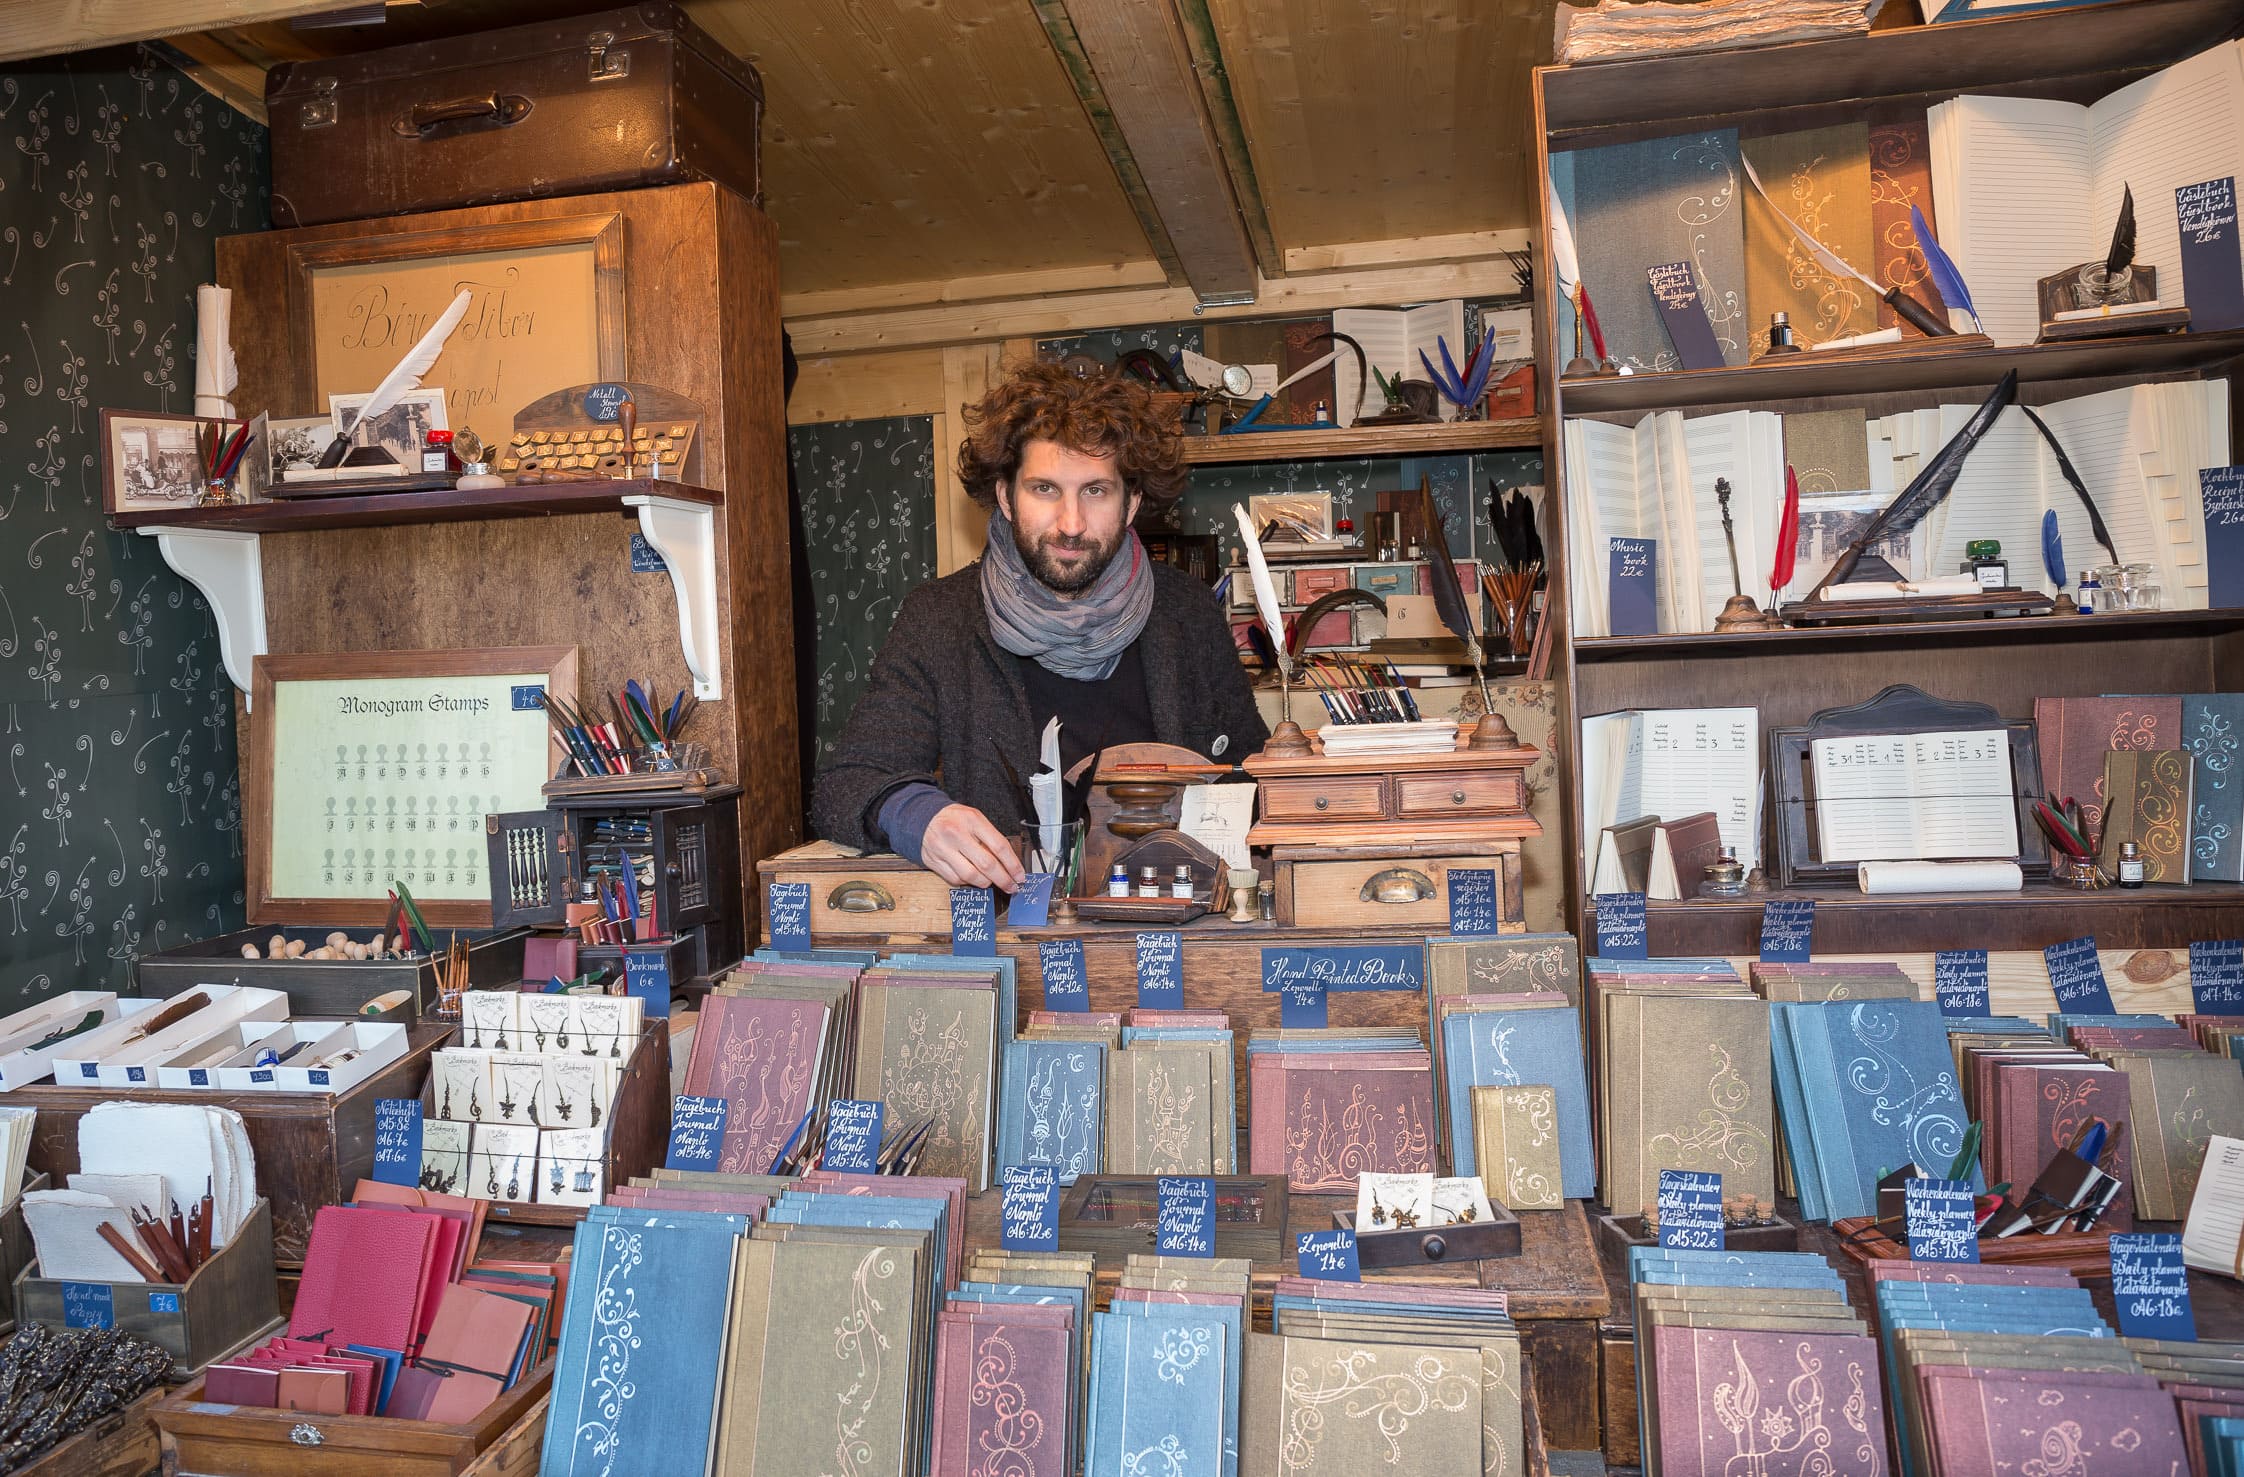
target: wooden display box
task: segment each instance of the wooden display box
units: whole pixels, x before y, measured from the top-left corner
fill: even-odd
[[[1647,1230],[1643,1216],[1620,1217],[1604,1213],[1596,1217],[1594,1223],[1600,1255],[1606,1262],[1625,1270],[1630,1247],[1657,1245],[1657,1235]],[[1780,1216],[1772,1215],[1768,1223],[1747,1227],[1724,1227],[1724,1243],[1727,1250],[1762,1252],[1791,1252],[1799,1249],[1799,1227]]]
[[[1451,870],[1493,870],[1496,874],[1496,901],[1500,932],[1525,932],[1521,841],[1514,839],[1362,847],[1289,845],[1273,847],[1276,922],[1283,925],[1377,928],[1440,934],[1448,931],[1449,908],[1447,880]]]
[[[336,927],[259,925],[139,957],[134,966],[137,994],[165,999],[204,983],[243,985],[285,992],[292,1016],[333,1018],[355,1015],[362,1004],[392,990],[406,989],[413,993],[413,1009],[407,1020],[432,1011],[437,997],[435,962],[430,957],[355,961],[247,959],[240,955],[243,944],[253,944],[263,953],[276,932],[318,948]],[[492,930],[459,931],[469,942],[469,989],[512,988],[520,982],[527,928],[514,927]],[[348,926],[340,929],[361,943],[374,935],[372,926]],[[434,929],[440,954],[452,931],[439,927]]]
[[[35,1259],[34,1247],[23,1212],[20,1195],[0,1218],[0,1275],[12,1289],[18,1277]],[[52,1182],[46,1174],[27,1169],[22,1192],[48,1189]],[[14,1312],[11,1298],[5,1324],[0,1326],[0,1338],[12,1331],[14,1326]]]
[[[149,1339],[166,1350],[174,1359],[174,1378],[183,1378],[273,1332],[281,1323],[274,1258],[274,1231],[271,1203],[263,1198],[234,1237],[183,1283],[78,1283],[46,1278],[37,1274],[36,1263],[19,1275],[13,1287],[17,1323],[65,1327],[87,1288],[105,1289],[115,1328]]]
[[[223,1474],[232,1477],[458,1477],[510,1434],[532,1409],[543,1407],[552,1381],[555,1363],[549,1357],[471,1422],[452,1424],[373,1416],[323,1415],[281,1409],[204,1402],[200,1377],[158,1402],[153,1413],[160,1440],[163,1469],[166,1474]]]
[[[428,1076],[429,1055],[451,1036],[451,1027],[425,1023],[411,1028],[405,1057],[344,1093],[310,1092],[75,1088],[42,1083],[0,1095],[0,1103],[39,1110],[28,1162],[60,1183],[79,1170],[78,1119],[97,1103],[119,1100],[226,1108],[241,1114],[256,1163],[259,1189],[272,1203],[274,1261],[285,1268],[300,1268],[316,1208],[345,1200],[353,1186],[371,1172],[377,1099],[419,1097]]]
[[[156,1429],[152,1421],[153,1411],[165,1392],[160,1388],[148,1391],[124,1409],[100,1419],[8,1473],[10,1477],[147,1477],[161,1461]]]
[[[1985,1264],[2058,1267],[2082,1279],[2108,1279],[2110,1274],[2109,1230],[2098,1230],[2085,1233],[2065,1232],[2050,1235],[2024,1234],[2006,1238],[1980,1238],[1980,1260]],[[1865,1263],[1873,1259],[1909,1260],[1906,1237],[1898,1234],[1899,1224],[1880,1224],[1868,1216],[1833,1221],[1831,1228],[1840,1249],[1852,1260]]]
[[[760,884],[807,882],[811,889],[811,931],[814,942],[846,942],[874,935],[900,934],[948,938],[950,930],[950,887],[934,873],[893,854],[864,855],[834,843],[821,841],[797,847],[757,864]]]
[[[1359,848],[1531,838],[1543,830],[1528,810],[1527,771],[1541,759],[1540,751],[1530,746],[1476,750],[1464,747],[1471,729],[1459,729],[1459,747],[1448,753],[1369,755],[1332,758],[1316,752],[1302,757],[1275,757],[1265,751],[1245,758],[1244,767],[1260,786],[1258,823],[1247,834],[1254,846],[1294,845]]]
[[[1515,1214],[1501,1205],[1491,1204],[1492,1216],[1487,1222],[1459,1223],[1421,1229],[1416,1228],[1355,1233],[1360,1267],[1367,1271],[1428,1267],[1519,1256],[1522,1247],[1520,1222]],[[1356,1232],[1353,1210],[1334,1211],[1333,1221],[1340,1228]]]

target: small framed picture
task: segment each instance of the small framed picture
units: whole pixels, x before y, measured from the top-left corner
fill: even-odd
[[[283,473],[291,469],[302,470],[314,468],[336,434],[332,415],[277,418],[268,421],[270,439],[262,444],[267,448],[271,482],[283,481]]]
[[[209,423],[192,416],[105,408],[102,412],[104,509],[110,514],[182,511],[196,507],[203,500],[204,478],[199,429]]]
[[[419,472],[427,433],[432,430],[449,430],[443,389],[427,388],[405,394],[364,432],[356,435],[359,409],[369,397],[364,394],[332,395],[328,397],[333,434],[349,438],[353,446],[379,445],[409,472]]]

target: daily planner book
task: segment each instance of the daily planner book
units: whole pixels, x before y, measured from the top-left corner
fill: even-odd
[[[1626,710],[1582,719],[1581,763],[1585,876],[1595,874],[1595,845],[1605,828],[1625,819],[1649,815],[1678,820],[1712,811],[1722,839],[1748,870],[1759,865],[1760,729],[1757,707]]]

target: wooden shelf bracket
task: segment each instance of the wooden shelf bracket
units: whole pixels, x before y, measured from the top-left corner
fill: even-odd
[[[636,510],[642,535],[664,560],[676,596],[682,652],[698,698],[709,702],[722,697],[719,660],[716,509],[710,505],[650,494],[629,494],[622,499],[625,506]]]
[[[200,591],[214,612],[223,668],[249,704],[255,658],[268,652],[266,614],[259,534],[233,531],[172,526],[148,526],[136,531],[154,538],[165,563]]]

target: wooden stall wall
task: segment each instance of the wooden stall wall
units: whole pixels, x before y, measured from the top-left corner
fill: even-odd
[[[244,892],[232,690],[220,665],[215,627],[203,598],[163,564],[151,540],[103,522],[98,437],[103,406],[182,413],[193,408],[196,285],[211,279],[214,238],[264,224],[267,192],[264,132],[144,49],[119,48],[0,68],[0,220],[0,299],[7,303],[0,357],[0,601],[0,742],[8,764],[0,789],[0,1011],[62,990],[126,985],[133,956],[240,926]]]

